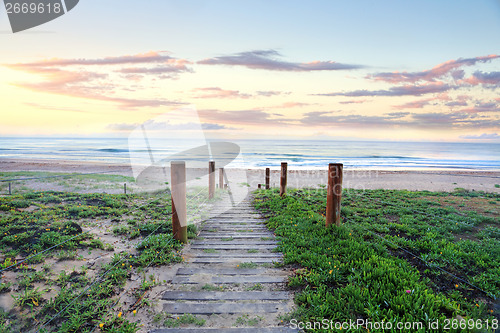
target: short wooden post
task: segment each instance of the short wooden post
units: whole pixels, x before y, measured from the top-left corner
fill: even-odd
[[[11,195],[12,194],[11,189],[11,184],[9,181],[8,187],[9,195]]]
[[[338,226],[340,226],[341,199],[342,191],[343,164],[339,163],[330,163],[328,170],[328,179],[327,196],[326,219],[326,227],[334,223]]]
[[[186,171],[185,162],[181,161],[173,161],[171,164],[171,189],[172,211],[172,227],[174,238],[184,243],[187,243],[187,220],[186,197]]]
[[[258,189],[261,189],[261,184],[258,184]]]
[[[287,162],[282,162],[281,165],[281,171],[280,190],[280,196],[284,196],[286,192],[287,178]]]
[[[124,194],[127,194],[127,187],[125,182],[124,185]]]
[[[209,199],[211,199],[214,197],[215,189],[215,161],[209,161]]]
[[[224,188],[224,170],[223,168],[219,168],[219,188],[222,189]]]
[[[265,173],[265,189],[270,189],[270,168],[266,168]]]

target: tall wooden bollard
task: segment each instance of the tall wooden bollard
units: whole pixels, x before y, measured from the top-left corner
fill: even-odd
[[[328,170],[328,179],[327,196],[326,219],[326,227],[334,223],[338,226],[340,226],[341,199],[342,191],[343,164],[339,163],[330,163]]]
[[[127,193],[127,187],[125,182],[124,184],[124,192],[125,196]]]
[[[280,196],[284,196],[286,192],[287,180],[287,162],[282,162],[281,165],[281,171],[280,190]]]
[[[9,195],[11,195],[12,194],[11,189],[11,184],[9,181],[8,187]]]
[[[265,173],[265,189],[270,189],[270,168],[266,168]]]
[[[215,161],[209,161],[209,199],[211,199],[214,197],[215,189]]]
[[[186,196],[186,171],[185,162],[173,161],[171,164],[171,189],[172,211],[172,227],[174,238],[179,240],[184,243],[187,243],[187,219]]]
[[[224,188],[224,170],[223,168],[219,168],[219,188],[222,189]]]

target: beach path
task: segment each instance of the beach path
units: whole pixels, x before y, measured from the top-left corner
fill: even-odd
[[[288,272],[275,267],[273,263],[281,260],[282,255],[274,250],[277,244],[274,234],[264,225],[265,220],[256,212],[251,203],[252,198],[249,197],[234,208],[228,198],[223,198],[211,211],[212,217],[205,222],[197,239],[191,242],[183,248],[184,263],[178,270],[172,281],[171,287],[161,295],[161,303],[164,312],[170,319],[165,322],[164,328],[153,330],[154,333],[223,332],[296,332],[296,330],[284,326],[281,316],[293,310],[293,295],[284,290]]]

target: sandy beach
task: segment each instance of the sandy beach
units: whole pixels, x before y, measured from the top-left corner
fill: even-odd
[[[360,189],[394,189],[444,191],[452,191],[456,188],[463,188],[469,190],[492,192],[500,193],[500,188],[494,186],[500,183],[500,172],[494,171],[416,170],[398,170],[394,171],[349,169],[344,168],[343,188]],[[131,165],[121,164],[95,163],[54,160],[44,160],[0,159],[0,171],[5,172],[16,172],[23,171],[69,173],[85,174],[90,173],[102,173],[129,176],[133,176],[133,171]],[[324,170],[298,170],[288,169],[288,186],[292,188],[317,188],[326,184],[327,176],[326,165]],[[226,169],[230,183],[241,184],[247,183],[252,189],[265,182],[265,169]],[[138,187],[148,182],[152,183],[159,181],[163,183],[169,180],[170,171],[168,167],[157,167],[146,170],[138,181]],[[188,186],[204,186],[207,170],[202,168],[188,169]],[[271,168],[271,186],[275,187],[279,186],[280,176],[280,170]]]

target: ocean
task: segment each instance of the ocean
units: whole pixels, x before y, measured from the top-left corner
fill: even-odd
[[[482,170],[500,171],[500,143],[459,143],[437,142],[394,142],[372,141],[328,141],[270,140],[237,140],[232,142],[240,146],[242,158],[232,166],[250,168],[279,167],[281,162],[287,161],[290,169],[325,169],[329,162],[344,163],[345,168],[388,170],[415,169]],[[145,147],[130,147],[126,138],[0,138],[0,159],[40,159],[115,163],[126,164],[132,162],[142,164],[149,162],[137,157],[150,153]],[[193,148],[193,143],[188,140],[173,140],[152,146],[151,151],[156,155],[166,156],[179,150]]]

